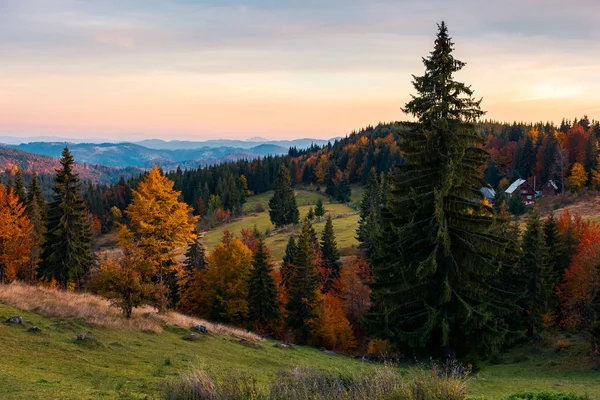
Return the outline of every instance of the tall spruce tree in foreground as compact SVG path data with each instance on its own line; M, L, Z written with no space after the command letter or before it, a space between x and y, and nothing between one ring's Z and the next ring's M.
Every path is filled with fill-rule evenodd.
M259 329L263 329L267 327L269 323L276 319L279 313L279 306L277 300L278 293L273 276L273 267L269 259L269 255L263 239L260 237L254 256L252 264L253 268L250 276L248 290L248 298L249 314L250 320L258 324Z
M34 172L28 193L27 202L27 211L32 227L32 236L33 243L28 271L27 270L26 277L27 282L31 284L36 279L37 267L40 257L44 233L46 228L44 224L45 206L45 202L42 196L41 188L38 182L38 176L36 172Z
M527 228L523 236L520 271L521 277L526 281L526 292L523 301L524 310L526 317L527 336L531 336L543 327L542 314L548 311L549 304L556 281L553 277L551 264L548 258L548 249L546 246L543 228L540 218L539 210L536 206L527 223Z
M474 100L472 88L455 80L453 75L466 65L453 57L453 43L449 37L446 25L441 22L432 53L423 60L426 70L423 76L415 76L413 84L417 92L403 110L419 120L411 129L401 133L399 145L406 161L392 178L387 206L383 209L379 256L373 262L375 308L370 320L373 335L388 339L402 348L438 356L460 357L492 350L502 345L508 328L504 317L516 311L507 293L493 285L499 270L498 260L502 259L507 242L491 233L494 221L493 209L485 204L479 189L483 183L481 171L490 158L482 148L483 140L475 133L474 122L484 113L480 109L480 100Z
M293 188L291 186L291 179L289 171L283 164L279 171L278 176L273 187L274 193L269 202L270 209L269 213L271 221L275 227L281 227L290 224L297 224L299 221L299 213Z
M78 175L73 171L74 160L68 148L64 148L60 162L61 168L56 171L56 176L54 180L54 194L53 199L48 206L42 258L39 268L40 275L54 279L66 287L69 282L76 282L79 288L80 279L89 271L93 259L91 249L91 230L87 218L87 211L83 199L80 194L80 181Z
M332 289L335 282L339 279L341 266L340 255L337 245L331 215L328 215L324 229L322 233L320 244L322 266L326 272L325 283L323 289L324 292L328 292Z
M318 305L319 297L320 278L316 263L317 256L312 236L312 227L309 220L306 219L303 224L301 234L298 239L297 248L293 272L290 281L288 294L289 298L286 308L288 314L286 322L287 326L294 331L297 343L303 344L307 342L311 334L310 321L315 318Z

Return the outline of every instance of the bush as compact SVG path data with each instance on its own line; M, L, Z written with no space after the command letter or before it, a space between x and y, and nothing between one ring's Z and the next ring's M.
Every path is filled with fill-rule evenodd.
M557 352L560 352L565 351L569 348L570 344L568 340L564 339L558 339L555 344L555 348Z
M507 398L507 400L589 400L590 398L586 395L577 395L572 393L568 394L547 392L526 392L512 395Z

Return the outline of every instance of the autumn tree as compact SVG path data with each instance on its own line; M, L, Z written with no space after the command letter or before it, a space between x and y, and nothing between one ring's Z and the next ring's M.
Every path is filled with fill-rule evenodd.
M32 236L32 227L26 213L25 205L19 199L17 195L12 188L7 188L0 183L0 283L3 284L7 281L12 281L17 278L18 273L22 272L29 264L31 250L33 243Z
M584 166L578 162L573 165L571 173L568 179L569 184L571 188L577 191L584 187L587 181L587 175Z
M151 282L145 280L141 271L145 269L142 264L147 263L135 248L128 248L123 250L122 256L117 257L107 257L101 260L99 268L95 270L89 286L90 290L110 299L114 305L121 309L126 318L131 318L133 310L138 307L145 305L156 305L157 297L156 286Z
M357 344L354 335L352 327L344 313L343 305L340 299L332 293L320 295L321 299L315 311L315 317L309 320L309 324L312 331L310 343L315 346L321 346L333 350L346 352L354 350Z
M311 333L310 320L315 318L317 310L319 306L320 294L320 280L317 263L316 262L317 256L312 238L311 231L312 227L309 220L305 220L302 226L302 232L298 239L296 254L294 258L294 266L288 290L289 300L286 307L288 314L286 323L288 327L294 330L296 339L298 343L306 343L310 337Z
M273 187L274 193L269 202L270 209L269 213L271 221L275 227L281 227L290 224L297 224L299 221L299 213L293 188L291 186L291 179L289 171L284 165L281 165L277 179Z
M49 279L54 279L66 287L70 281L75 281L80 288L80 280L90 269L93 259L91 248L91 230L88 222L87 211L84 201L80 194L81 186L78 174L74 172L74 160L68 148L64 148L60 162L61 168L56 171L53 190L54 191L53 200L48 204L42 258L39 268L40 274Z
M157 278L161 291L165 292L164 279L166 274L170 273L175 264L175 256L182 254L182 249L196 240L195 225L199 217L191 215L192 209L186 204L179 200L180 192L174 190L172 181L162 175L159 167L153 167L139 184L136 190L132 190L133 199L125 211L130 220L128 232L130 232L133 241L140 249L144 258L154 266L154 274ZM159 309L164 310L166 305L164 300L159 303Z
M253 256L251 250L238 239L234 238L225 242L220 242L207 258L207 267L200 273L202 280L203 286L199 287L200 294L204 302L204 309L200 315L214 320L228 323L241 324L248 320L249 310L248 296L249 292L249 281L252 269Z
M252 263L253 268L251 272L248 291L249 317L252 322L256 324L259 329L264 329L278 317L279 313L279 305L277 302L278 293L273 276L273 267L269 258L269 254L263 239L259 239Z
M327 292L332 289L339 278L341 265L340 258L340 254L338 249L332 222L331 215L328 215L324 229L322 233L320 244L321 256L321 267L323 271L323 291Z
M370 268L366 260L360 257L354 257L352 260L344 264L341 270L340 277L340 298L343 302L345 314L351 323L356 326L360 324L364 315L368 312L371 304L370 298L371 290L368 285L371 280Z
M504 319L516 310L512 297L496 285L498 262L505 250L506 240L489 233L494 221L492 208L484 204L479 189L482 185L482 172L490 156L482 149L483 141L475 130L474 123L483 113L470 87L454 79L454 75L466 65L453 57L453 43L448 34L446 24L441 22L432 53L423 59L425 74L414 78L413 84L417 92L403 109L418 120L411 130L401 132L399 146L407 162L399 166L392 180L387 203L382 212L381 251L372 265L374 280L372 286L377 304L369 320L373 335L411 348L418 353L427 353L455 358L499 348L505 341L509 329Z

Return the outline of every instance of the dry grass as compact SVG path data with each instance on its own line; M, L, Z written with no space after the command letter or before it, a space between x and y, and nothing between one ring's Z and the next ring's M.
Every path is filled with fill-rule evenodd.
M14 283L9 285L0 286L0 302L23 310L35 312L49 317L70 318L76 318L97 325L156 332L160 333L165 325L172 325L188 329L195 325L202 324L212 333L220 335L230 335L253 341L262 340L259 336L241 329L211 322L174 312L158 313L150 307L135 308L131 319L126 319L118 308L114 307L109 300L93 294L68 292L62 290L31 286L20 283Z

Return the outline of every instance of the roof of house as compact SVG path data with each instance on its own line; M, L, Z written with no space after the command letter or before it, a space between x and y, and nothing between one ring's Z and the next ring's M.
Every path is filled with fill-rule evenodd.
M527 182L523 179L518 179L512 183L506 190L505 193L510 194L511 194L519 187L524 183Z
M480 192L488 199L494 199L496 195L495 189L487 187L482 187L481 189L480 187Z
M558 190L558 187L553 180L549 180L546 184L544 184L542 188L547 187L545 186L550 186L556 190Z

